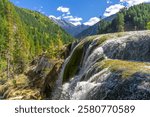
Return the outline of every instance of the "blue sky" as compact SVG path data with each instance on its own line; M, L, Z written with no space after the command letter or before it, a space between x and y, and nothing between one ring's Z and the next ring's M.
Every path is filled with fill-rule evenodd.
M83 23L86 25L92 25L100 20L99 19L100 16L105 17L109 16L116 13L117 12L122 8L126 6L129 7L133 5L138 4L144 2L150 2L150 0L9 0L12 2L16 5L24 8L28 8L29 9L38 11L48 16L49 17L57 18L58 19L62 18L70 22L75 25L79 25Z

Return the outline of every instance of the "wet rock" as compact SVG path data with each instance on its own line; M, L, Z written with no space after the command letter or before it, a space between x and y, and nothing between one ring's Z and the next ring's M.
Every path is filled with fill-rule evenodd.
M84 40L79 43L74 49L70 55L64 63L64 67L61 72L63 76L67 77L68 81L63 84L62 81L62 90L61 95L59 99L71 99L102 100L127 100L134 99L132 100L139 99L150 99L150 41L150 31L140 31L138 32L127 32L118 37L114 34L109 34L105 35L88 37L86 41ZM73 65L78 66L78 72L73 72L73 74L67 76L64 74L71 72L70 69L74 67ZM81 55L77 52L76 56L74 53L80 48L78 47L82 47L82 53ZM78 61L74 61L72 65L72 59L76 57ZM98 41L100 43L93 44ZM86 44L88 40L89 44ZM83 49L85 47L87 49Z

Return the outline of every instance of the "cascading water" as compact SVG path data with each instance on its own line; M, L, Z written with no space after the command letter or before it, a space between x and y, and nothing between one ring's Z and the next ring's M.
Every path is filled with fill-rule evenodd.
M134 32L131 36L131 33L127 36L120 37L107 40L103 43L99 43L100 37L98 37L92 40L83 41L79 43L75 46L70 55L65 61L58 80L57 80L55 88L53 91L52 99L70 100L75 100L96 99L100 100L107 99L149 99L150 95L149 90L150 77L149 72L149 67L144 66L150 66L148 63L140 62L140 60L145 61L149 61L149 52L148 48L150 43L150 37L145 34L145 36L142 32L135 36ZM143 48L146 47L147 49ZM138 65L135 64L140 64Z
M73 77L72 78L71 77L69 82L63 84L61 88L62 88L61 95L59 99L85 99L87 94L95 87L101 85L98 83L94 83L89 79L86 81L81 81L82 77L89 72L86 71L91 70L95 67L93 67L91 66L95 64L94 63L100 59L102 59L104 56L102 47L97 47L94 51L93 49L97 44L97 40L94 40L88 47L86 52L83 58L82 64L81 67L80 72ZM72 52L71 54L67 59L64 64L58 81L57 82L59 81L58 85L60 86L60 82L62 82L62 80L65 68L71 58L71 57L78 46L80 46L79 44ZM91 77L92 79L94 78L92 77ZM56 95L55 93L54 95ZM55 97L54 99L56 99Z

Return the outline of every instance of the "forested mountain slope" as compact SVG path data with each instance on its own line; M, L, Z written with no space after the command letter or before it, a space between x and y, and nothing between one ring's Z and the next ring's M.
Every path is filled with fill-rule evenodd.
M106 20L107 18L106 18L105 18L98 23L93 26L92 26L80 33L77 37L79 38L83 38L87 36L99 34L102 34L116 32L128 31L143 30L147 29L147 23L150 22L150 4L148 3L144 3L142 4L136 5L129 8L125 8L121 9L119 13L116 14L109 17L108 18L108 19L112 19L110 20Z
M29 62L31 60L36 56L37 56L47 51L49 52L49 56L52 57L56 56L56 50L61 48L59 46L73 41L74 39L69 35L66 32L53 22L47 17L35 11L27 10L28 9L19 8L15 6L8 0L0 0L0 71L6 71L11 73L16 72L23 72L25 67Z
M120 11L120 12L116 14L116 18L113 19L112 22L101 21L99 27L99 31L98 33L102 34L102 33L119 32L126 31L141 30L145 30L147 29L147 25L149 21L150 23L150 4L143 4L145 3L142 4L133 6L129 8L125 8Z

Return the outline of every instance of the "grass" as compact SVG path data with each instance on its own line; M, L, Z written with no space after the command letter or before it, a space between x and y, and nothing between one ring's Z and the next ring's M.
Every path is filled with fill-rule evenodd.
M99 40L98 38L98 45L100 45L110 38L109 36L105 35L103 36L101 36Z
M41 91L37 88L33 88L29 87L29 79L23 74L21 74L17 76L16 75L14 79L8 79L6 83L4 85L0 85L0 95L2 95L6 92L7 92L5 96L7 96L4 98L13 100L18 99L16 100L20 99L18 100L24 99L22 100L31 99L35 99L37 100L42 99L40 92Z
M117 60L107 59L109 60L105 60L99 63L103 69L105 68L109 68L109 70L113 72L122 71L122 76L123 78L127 78L134 74L138 72L150 74L150 65L149 63L135 62L129 61Z
M29 85L29 81L27 77L25 75L21 74L19 76L15 76L15 78L13 79L7 79L9 80L5 83L10 87L22 87L23 86L24 87Z
M9 93L8 97L7 98L7 99L12 100L18 99L17 100L19 99L20 100L24 99L22 100L32 100L32 99L36 100L34 99L38 100L42 99L42 98L39 91L36 89L18 89L20 90L16 89L12 89Z

